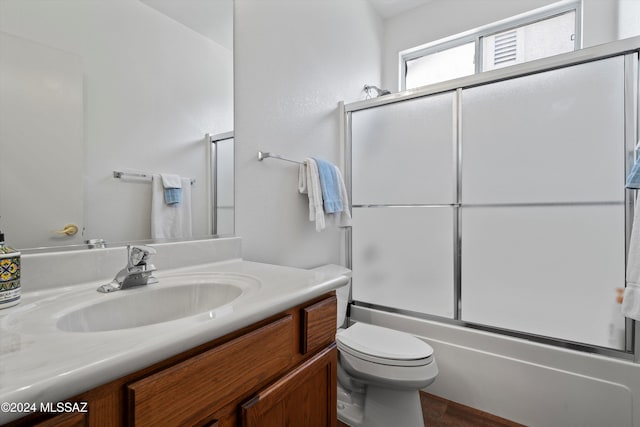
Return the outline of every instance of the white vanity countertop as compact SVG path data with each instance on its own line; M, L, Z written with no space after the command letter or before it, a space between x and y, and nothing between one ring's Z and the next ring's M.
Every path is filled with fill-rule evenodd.
M58 402L148 366L201 344L222 336L340 287L348 282L349 277L338 269L308 270L258 263L236 259L232 260L163 271L156 275L162 284L163 276L187 273L227 273L252 277L260 282L258 288L237 300L221 315L211 317L206 313L142 327L99 332L65 332L56 328L56 317L46 310L32 310L39 304L60 304L63 308L66 301L82 295L100 301L124 292L137 291L137 288L104 294L95 291L104 281L87 283L69 287L24 293L20 305L0 311L0 403L7 402L25 403ZM0 424L29 414L0 412ZM17 320L28 311L30 316Z

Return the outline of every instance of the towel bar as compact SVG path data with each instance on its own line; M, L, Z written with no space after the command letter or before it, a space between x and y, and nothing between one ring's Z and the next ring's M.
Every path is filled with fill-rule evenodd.
M305 164L302 162L286 158L278 154L268 152L258 151L257 156L259 161L261 161L267 158L272 158L298 164Z
M131 172L113 171L113 177L119 179L129 177L137 178L141 178L151 180L152 178L152 174L148 173L138 172ZM190 178L191 185L195 184L196 180L195 178Z

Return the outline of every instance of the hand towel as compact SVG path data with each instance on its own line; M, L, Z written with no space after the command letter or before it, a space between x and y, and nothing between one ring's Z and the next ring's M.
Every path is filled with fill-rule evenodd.
M626 279L627 283L624 293L621 309L623 314L627 317L632 318L636 320L640 320L640 206L637 199L634 215L628 253L627 268L627 275Z
M344 227L351 226L351 216L350 214L348 197L345 184L340 171L338 167L334 165L336 179L340 190L339 192L339 196L342 207L342 210L328 215L331 220L332 220L334 225L338 227Z
M181 183L182 178L178 175L172 174L160 174L162 179L162 183L164 188L182 188L182 181Z
M182 203L169 205L165 203L163 179L160 175L153 175L152 182L151 226L151 238L183 238L192 237L191 192L191 185L190 178L180 178L180 184L182 188Z
M340 186L336 172L337 168L332 163L316 158L314 158L317 164L322 192L324 211L329 214L338 212L342 212L343 208Z
M179 175L169 174L161 174L163 189L164 187L164 197L166 205L172 205L176 204L181 203L182 199L182 189L181 178Z
M325 227L325 219L322 196L322 192L317 164L315 160L311 158L305 158L299 169L299 192L302 194L308 194L309 204L309 221L315 221L316 231L322 231Z
M328 221L334 225L340 227L351 226L351 219L348 198L345 184L340 171L335 165L328 163L334 169L331 173L338 188L337 195L334 199L341 205L341 210L330 213L326 213L324 207L320 175L317 164L315 159L307 158L299 168L298 189L301 194L307 194L309 199L309 221L316 221L316 231L321 231L325 228Z

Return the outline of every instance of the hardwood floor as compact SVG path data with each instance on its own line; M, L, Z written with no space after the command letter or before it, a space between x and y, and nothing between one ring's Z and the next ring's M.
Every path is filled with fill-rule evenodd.
M427 393L421 391L421 402L425 427L522 427L522 425L482 411ZM348 427L347 425L338 421L338 427Z

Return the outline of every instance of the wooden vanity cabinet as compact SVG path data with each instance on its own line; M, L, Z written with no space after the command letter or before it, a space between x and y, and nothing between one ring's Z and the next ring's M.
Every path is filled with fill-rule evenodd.
M61 414L47 420L43 421L37 423L32 425L40 427L83 427L87 426L87 416L83 413L69 413L67 414Z
M336 396L337 390L334 383L337 373L337 348L333 345L325 349L279 380L262 390L253 398L241 405L241 427L282 426L331 426L335 425L337 418Z
M310 427L336 426L337 351L335 343L336 317L336 296L330 293L295 307L257 323L67 400L71 402L88 402L88 413L48 415L35 414L16 421L6 426L71 427L163 426L192 427L255 427L301 426Z

